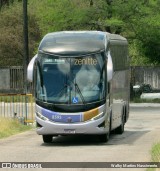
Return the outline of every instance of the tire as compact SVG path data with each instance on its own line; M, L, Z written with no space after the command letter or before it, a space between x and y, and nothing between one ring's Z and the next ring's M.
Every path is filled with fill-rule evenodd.
M109 141L109 139L111 131L111 114L110 117L110 122L109 129L108 133L100 135L99 134L99 138L100 142L105 143Z
M100 142L104 143L108 142L109 138L109 131L108 133L100 135L99 134L99 138Z
M44 143L51 143L52 141L52 135L44 135L42 136L43 138Z
M115 130L117 134L122 134L124 131L125 119L124 120L125 116L124 118L124 112L122 116L122 121L120 126L115 129L117 130Z

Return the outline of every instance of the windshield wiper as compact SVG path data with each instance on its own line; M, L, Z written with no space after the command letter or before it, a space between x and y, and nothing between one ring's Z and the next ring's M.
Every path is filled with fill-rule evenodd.
M57 95L60 96L63 94L64 90L66 90L68 86L66 83L64 86Z
M75 79L75 84L73 81L72 83L73 85L74 83L75 88L80 96L83 103L84 104L86 104L84 97L77 83L76 84L76 80Z

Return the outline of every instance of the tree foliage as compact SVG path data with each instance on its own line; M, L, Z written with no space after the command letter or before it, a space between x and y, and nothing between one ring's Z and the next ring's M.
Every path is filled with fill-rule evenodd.
M24 51L23 53L24 49L23 42L24 42L23 37L23 21L22 8L22 4L20 3L15 3L15 4L9 7L7 7L3 8L0 14L0 21L1 25L0 30L0 66L20 65L23 65ZM40 33L39 28L37 24L35 14L34 14L29 11L28 17L29 25L29 51L30 57L33 56L35 48L40 37Z
M159 41L160 33L160 0L143 0L139 1L131 0L71 0L53 0L41 0L41 2L34 0L34 4L30 1L33 7L37 2L40 4L35 6L36 11L39 17L39 24L43 35L48 32L64 30L100 30L122 35L128 39L130 48L130 52L131 60L133 65L142 64L140 65L149 64L160 64L160 39Z
M42 38L42 36L49 32L68 30L97 30L106 31L111 33L120 34L128 39L131 59L133 65L146 65L151 64L156 65L160 64L160 12L160 0L142 0L138 1L132 0L53 0L33 0L28 0L28 4L30 23L30 34L29 32L30 40L30 57L32 54L33 50L37 45L38 41ZM17 60L22 59L22 54L22 41L19 41L22 37L22 12L17 8L15 13L10 11L14 10L11 7L1 12L1 17L0 22L4 22L9 23L2 27L0 31L4 33L2 38L0 36L0 47L1 49L1 39L6 39L12 43L4 43L3 46L3 55L14 56L19 54ZM14 51L13 49L17 49L16 53L12 53L6 50L8 46ZM7 15L12 15L8 18ZM14 41L16 38L18 41ZM13 26L15 29L12 30Z
M19 2L23 0L0 0L0 11L3 6L8 6L13 5L13 3L18 1Z

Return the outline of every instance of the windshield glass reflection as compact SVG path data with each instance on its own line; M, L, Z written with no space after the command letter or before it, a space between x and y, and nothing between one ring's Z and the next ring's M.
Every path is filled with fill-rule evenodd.
M96 54L83 57L71 58L68 57L64 58L46 54L39 54L39 59L40 67L38 68L37 77L36 96L38 100L44 101L56 104L56 103L65 104L84 104L102 100L105 98L105 62L103 54Z

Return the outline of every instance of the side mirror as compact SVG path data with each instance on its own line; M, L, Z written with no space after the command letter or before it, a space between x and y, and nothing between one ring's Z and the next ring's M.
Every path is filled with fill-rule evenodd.
M27 68L27 80L31 82L33 82L33 78L34 66L35 62L37 58L37 53L31 60Z
M111 79L113 78L113 67L112 58L109 50L107 57L108 57L107 66L107 80L108 82L112 80Z

